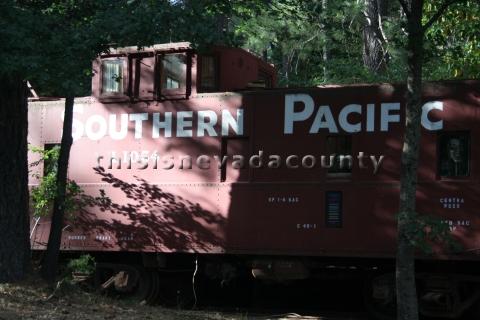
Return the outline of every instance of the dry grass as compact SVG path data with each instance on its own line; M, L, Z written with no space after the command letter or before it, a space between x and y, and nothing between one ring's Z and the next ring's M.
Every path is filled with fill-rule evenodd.
M167 320L174 319L196 320L202 319L215 320L238 319L246 319L244 315L229 315L216 312L174 310L155 306L146 306L129 300L116 300L96 294L84 292L77 286L64 281L52 296L52 290L43 282L34 276L22 282L14 284L0 284L0 320L35 319L61 320L68 319L116 319L120 320L135 319L163 319Z

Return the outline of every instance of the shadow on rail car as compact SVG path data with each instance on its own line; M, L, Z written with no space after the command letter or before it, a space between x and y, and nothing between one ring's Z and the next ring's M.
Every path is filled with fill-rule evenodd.
M123 193L128 202L121 204L112 200L102 189L99 196L85 195L83 201L86 205L80 214L75 217L75 225L86 231L93 230L97 233L111 235L116 241L102 241L102 246L107 249L113 249L139 251L147 249L154 251L188 251L192 252L206 251L213 247L222 247L223 239L214 230L221 230L225 224L225 218L217 214L204 209L197 203L165 191L156 185L149 184L146 180L138 178L135 183L124 182L102 168L95 168L96 174L100 175L103 182Z

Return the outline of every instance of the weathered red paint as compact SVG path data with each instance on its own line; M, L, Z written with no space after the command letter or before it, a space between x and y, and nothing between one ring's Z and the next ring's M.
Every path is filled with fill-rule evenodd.
M124 100L103 102L94 96L76 100L75 119L84 123L92 115L99 115L107 119L110 114L119 114L148 113L148 121L143 121L143 139L134 139L135 123L129 120L128 136L120 141L107 136L93 142L84 135L73 143L70 157L69 178L75 180L91 197L99 197L102 189L108 199L75 213L75 218L66 223L61 244L64 250L224 253L358 257L393 257L395 250L395 217L398 205L402 125L393 123L389 132L361 132L352 134L352 154L364 153L385 156L381 170L374 176L370 164L367 170L354 165L350 176L331 178L323 168L307 169L270 168L233 170L229 165L223 182L221 171L213 165L209 170L201 170L193 164L193 169L108 169L108 161L102 162L103 169L97 168L97 155L109 156L112 150L121 156L124 151L156 151L163 156L200 155L218 156L222 153L252 155L263 149L265 154L290 155L326 155L326 132L308 134L313 117L295 125L295 134L284 135L284 108L286 95L304 93L314 98L315 106L330 105L335 119L342 107L354 103L363 105L374 103L377 111L382 102L401 102L401 123L404 106L404 87L395 85L353 85L295 89L274 89L233 93L197 93L193 86L190 95L181 100L149 101ZM429 84L425 88L424 101L443 101L443 112L432 112L430 119L443 121L443 131L466 130L470 132L471 175L461 179L443 179L437 176L437 132L422 129L417 199L420 214L432 214L454 222L469 221L469 226L457 226L453 234L464 245L464 251L450 259L478 259L480 251L480 197L479 173L480 153L478 148L480 133L480 81L459 81ZM244 110L243 135L239 138L215 136L151 138L153 113L193 111L193 133L197 128L197 111L211 110L220 115L224 108L234 114L239 108ZM29 142L37 146L60 142L61 134L63 101L31 103L29 109ZM222 60L221 88L225 90L240 89L255 75L237 70L239 58L244 55L245 65L254 68L257 58L247 56L245 52L225 49L219 53ZM328 228L325 224L325 191L343 191L343 223L341 228ZM33 232L32 245L33 249L44 249L48 238L49 220L43 218ZM444 209L440 198L464 198L460 209ZM94 78L93 92L98 94L98 79ZM349 119L353 123L359 118L352 114ZM380 121L378 111L375 118L377 128ZM192 62L192 80L196 73ZM32 153L29 161L37 160ZM39 182L32 178L31 185ZM217 132L222 131L217 123Z

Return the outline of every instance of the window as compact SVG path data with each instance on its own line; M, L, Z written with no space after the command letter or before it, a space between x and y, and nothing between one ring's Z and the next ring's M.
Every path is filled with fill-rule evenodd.
M179 54L168 54L164 55L162 61L161 88L168 90L173 90L187 87L186 86L186 70L187 66L186 61L186 55L183 53Z
M470 138L468 132L449 132L447 133L441 133L439 136L438 152L439 150L438 159L439 159L438 172L439 176L444 177L464 177L469 175L470 159Z
M347 174L351 173L352 164L353 158L352 160L351 149L352 149L351 136L343 135L337 135L335 136L327 136L327 155L331 156L335 155L333 164L328 170L328 174L334 175L339 174Z
M107 60L102 60L102 94L123 94L123 77L124 79L123 70L123 59L111 59Z
M342 192L338 191L327 191L325 194L325 204L326 202L325 211L325 219L326 227L337 228L342 227Z
M156 99L162 100L169 99L186 99L191 93L191 55L189 51L180 51L182 52L168 53L156 53L155 58L154 78L155 78L153 91L155 92Z
M200 83L201 91L213 91L217 90L217 66L216 57L207 55L200 57Z

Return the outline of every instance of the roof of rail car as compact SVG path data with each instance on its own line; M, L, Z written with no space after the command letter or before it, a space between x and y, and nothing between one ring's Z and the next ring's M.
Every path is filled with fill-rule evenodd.
M307 87L280 87L274 88L248 89L231 92L221 92L199 93L190 97L191 99L205 97L236 96L240 95L263 94L269 94L305 91L314 91L320 89L336 89L351 88L349 89L375 87L382 92L387 92L392 90L395 88L402 88L406 85L403 83L359 83L357 84L331 84ZM449 80L426 82L424 84L424 94L430 95L447 94L453 94L454 90L462 86L468 86L473 88L480 93L480 79L466 79L462 80ZM60 97L41 97L37 98L29 98L29 102L53 102L57 101L60 103L65 99ZM75 100L86 102L96 100L93 96L77 97Z

